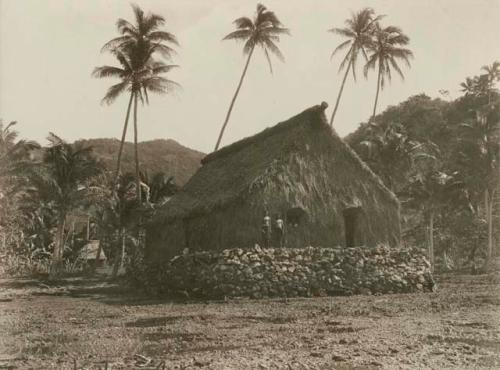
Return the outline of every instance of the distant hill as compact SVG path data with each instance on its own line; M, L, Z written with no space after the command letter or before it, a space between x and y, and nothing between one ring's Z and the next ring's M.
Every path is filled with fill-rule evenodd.
M200 166L200 161L205 155L204 153L185 147L174 140L156 139L158 140L139 142L139 155L141 168L144 169L151 175L156 172L162 171L169 175L174 176L175 180L178 185L184 185ZM95 156L100 159L109 170L115 170L118 151L120 143L119 139L85 139L77 141L93 147ZM135 168L133 143L126 142L124 148L122 167L122 172L134 172Z

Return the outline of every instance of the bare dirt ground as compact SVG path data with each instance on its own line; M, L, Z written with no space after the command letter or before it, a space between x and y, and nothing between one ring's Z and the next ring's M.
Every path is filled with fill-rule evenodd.
M437 277L439 287L436 293L418 294L273 300L230 300L226 302L179 302L151 300L127 292L123 287L100 280L69 279L51 286L32 280L0 280L0 369L105 369L105 360L109 369L200 369L386 369L426 368L443 369L500 368L500 273L486 275L450 275Z

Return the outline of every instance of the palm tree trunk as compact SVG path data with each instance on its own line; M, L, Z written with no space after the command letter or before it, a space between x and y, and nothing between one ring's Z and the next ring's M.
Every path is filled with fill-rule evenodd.
M375 100L372 116L372 120L374 119L376 112L376 111L379 95L381 83L381 79L382 71L380 64L379 66L379 70L377 84L377 88Z
M434 213L435 212L431 211L429 217L429 258L431 265L431 271L434 271Z
M125 121L122 133L122 136L119 149L117 162L117 166L115 176L113 189L116 186L117 180L119 176L121 168L121 162L124 145L125 142L128 125L129 118L133 99L134 94L132 93L131 93L128 105Z
M332 115L330 122L330 126L333 126L334 119L337 111L340 100L348 74L352 65L352 58L349 63L346 71L339 91L334 109Z
M492 257L494 253L493 232L493 211L494 199L493 194L492 194L490 199L489 210L488 230L489 238L489 242L491 253Z
M485 195L485 200L484 198L485 204L484 203L485 209L485 218L487 222L488 228L488 247L487 251L488 255L488 262L491 260L493 248L492 227L492 211L493 201L492 203L493 196L490 196L489 190L487 189L486 188Z
M121 243L120 248L120 252L116 254L112 274L112 279L116 278L120 269L123 265L125 249L125 228L121 227L119 238Z
M50 273L50 277L56 276L59 272L61 268L63 254L64 244L64 236L65 220L66 218L64 213L59 218L56 234L54 248L52 256L51 269Z
M214 151L217 151L219 147L221 140L230 117L234 104L238 95L243 82L245 76L255 47L252 47L252 48L249 53L245 66L238 85L235 93L232 99L224 122L221 129Z
M141 199L140 176L139 164L138 143L138 138L137 115L137 92L135 93L134 102L134 138L135 160L135 164L136 186L136 198L138 202L138 204L141 204Z

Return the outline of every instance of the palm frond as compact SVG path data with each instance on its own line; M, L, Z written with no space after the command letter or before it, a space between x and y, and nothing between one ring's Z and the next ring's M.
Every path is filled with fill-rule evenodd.
M357 65L357 54L353 54L351 58L351 65L352 73L354 81L357 81L356 71Z
M348 53L347 52L343 59L339 66L338 72L342 71L345 68L346 64L350 62L351 59L352 61L352 52Z
M146 33L150 33L156 31L157 29L165 24L165 18L162 16L157 14L151 13L144 18L142 26L143 28L143 32Z
M266 38L264 42L265 48L265 49L269 49L280 61L284 62L285 60L285 58L279 49L271 40L267 39Z
M116 23L116 26L118 30L121 34L125 34L125 32L123 32L123 29L126 29L132 31L129 33L127 32L128 34L133 35L137 35L138 33L138 31L136 27L128 21L124 19L120 18L119 18Z
M251 19L247 17L240 17L233 21L233 24L235 24L236 28L241 29L253 29L254 27L254 25Z
M404 75L396 61L394 57L391 57L389 60L389 61L393 68L400 76L403 81L405 79Z
M369 58L363 69L364 72L364 76L367 77L368 75L369 70L375 69L375 66L376 68L378 57L377 59L377 54L372 54Z
M93 70L92 75L92 77L99 78L116 77L120 78L124 76L126 72L122 69L117 67L109 66L100 66L102 67L97 67Z
M239 40L246 40L251 37L252 33L252 31L251 30L243 29L244 30L240 30L234 31L230 33L223 38L223 40L230 40L234 39Z
M351 40L347 40L343 42L336 47L331 54L330 59L332 59L335 54L343 50L349 46L352 42ZM351 51L347 52L350 53Z
M267 27L260 30L260 33L269 37L276 37L280 35L289 35L291 34L289 29L288 28L278 27L273 26L271 27Z
M170 72L172 69L180 67L177 65L167 65L161 62L155 62L150 66L152 74L157 74L166 73Z
M354 38L356 37L356 33L349 29L345 28L333 28L329 30L328 31L336 34L342 36L349 38Z
M108 89L106 94L102 100L102 103L105 103L109 105L113 103L116 99L119 96L125 91L126 91L129 86L129 83L125 81L126 82L121 82L117 84L113 85Z
M268 54L268 49L266 48L264 48L265 55L268 62L269 67L270 69L270 73L273 74L272 64L269 53Z
M180 85L176 82L165 78L160 76L154 76L144 80L141 85L147 90L154 93L161 94L170 93L180 88Z
M114 49L118 49L122 48L125 44L133 42L133 39L128 35L123 35L125 36L120 36L113 39L104 44L102 48L101 47L101 52L104 52L109 51Z
M143 23L144 19L144 11L136 4L131 4L137 25L141 25Z
M243 53L246 55L248 55L255 46L255 42L253 38L251 38L246 41L244 46L243 49Z
M257 9L257 15L255 23L256 27L258 28L260 24L261 24L265 22L270 22L273 26L278 27L282 25L281 23L274 12L270 11L264 6L260 4L258 4Z
M153 45L149 51L149 56L151 56L155 51L159 52L162 56L166 58L167 60L177 53L174 49L164 44L158 43L157 43ZM148 58L146 60L150 58L148 56Z
M176 37L176 36L169 32L163 31L154 31L149 34L148 37L151 41L162 41L169 42L176 45L179 45L179 43Z

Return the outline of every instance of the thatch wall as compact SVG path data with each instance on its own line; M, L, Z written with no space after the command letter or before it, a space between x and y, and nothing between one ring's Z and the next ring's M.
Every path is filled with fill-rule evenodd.
M351 206L361 206L356 245L373 245L380 242L386 242L392 245L397 244L400 236L399 223L399 204L395 196L385 187L381 181L337 135L327 124L323 105L311 108L285 122L281 123L254 136L233 144L205 157L202 167L179 193L167 204L154 224L148 229L148 252L153 256L171 257L185 248L192 250L214 250L238 247L246 248L260 242L262 218L267 210L271 216L278 214L285 215L290 208L299 207L306 210L308 217L296 227L286 226L286 247L302 247L309 245L329 247L345 244L345 229L343 211Z

